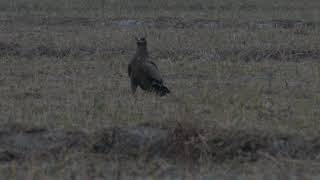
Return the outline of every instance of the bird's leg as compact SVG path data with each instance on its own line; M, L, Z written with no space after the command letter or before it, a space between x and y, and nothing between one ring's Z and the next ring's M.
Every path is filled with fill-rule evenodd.
M135 93L137 88L137 84L131 79L131 89L133 96Z
M138 103L137 102L137 97L136 93L137 85L133 82L135 81L131 80L131 89L134 100L134 104Z

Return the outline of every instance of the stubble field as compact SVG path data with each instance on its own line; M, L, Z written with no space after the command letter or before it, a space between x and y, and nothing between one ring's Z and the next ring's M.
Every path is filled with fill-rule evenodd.
M5 179L235 179L320 179L320 142L319 138L320 122L320 20L320 2L313 0L306 1L290 0L248 0L239 2L234 0L169 1L85 0L30 0L5 0L0 3L0 178ZM135 52L135 36L146 36L151 59L157 64L171 93L168 97L160 97L138 90L136 98L131 94L126 66Z

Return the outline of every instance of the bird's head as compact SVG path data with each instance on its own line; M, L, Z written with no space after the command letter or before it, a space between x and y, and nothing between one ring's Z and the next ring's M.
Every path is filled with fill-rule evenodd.
M138 47L146 47L147 46L147 42L145 37L140 37L142 38L136 38L136 42Z

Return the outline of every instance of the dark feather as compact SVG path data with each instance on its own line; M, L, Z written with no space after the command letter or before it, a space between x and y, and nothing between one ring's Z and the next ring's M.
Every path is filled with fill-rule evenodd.
M142 89L148 91L156 92L158 95L163 96L171 92L170 91L169 89L163 85L163 81L160 74L159 70L157 66L154 62L150 61L149 58L147 47L147 43L145 38L139 38L141 39L137 39L137 50L135 55L130 62L128 66L128 76L130 77L131 85L132 92L135 93L136 89L138 86Z

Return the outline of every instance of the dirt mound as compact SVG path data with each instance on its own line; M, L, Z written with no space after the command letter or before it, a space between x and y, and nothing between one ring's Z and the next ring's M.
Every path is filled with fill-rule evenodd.
M73 151L77 151L81 147L86 147L86 141L87 137L84 133L78 132L66 132L61 130L57 130L49 131L47 129L36 127L27 127L16 124L12 124L1 128L0 133L0 161L8 161L13 160L30 158L37 157L55 157L63 153Z
M101 132L98 132L95 136L95 142L93 145L93 151L99 153L117 153L137 156L143 153L148 153L152 155L160 155L165 148L166 141L168 138L168 129L163 129L155 127L142 125L143 126L138 126L130 128L115 128L107 129Z
M320 141L318 137L309 139L296 135L271 135L267 133L259 131L251 131L219 129L205 130L184 127L178 124L175 128L161 128L149 125L140 125L132 127L121 127L105 129L91 134L80 132L67 132L60 130L49 130L42 128L28 128L17 125L11 125L1 128L0 133L0 161L7 161L40 157L55 157L72 152L87 152L103 154L116 154L128 157L136 157L140 156L151 157L163 157L173 159L191 160L193 161L205 157L210 160L219 162L228 160L255 161L266 156L283 157L295 159L303 159L316 160L319 156Z

